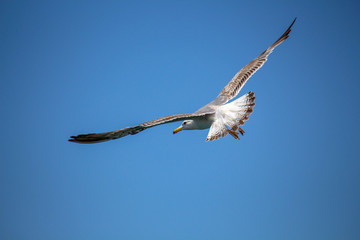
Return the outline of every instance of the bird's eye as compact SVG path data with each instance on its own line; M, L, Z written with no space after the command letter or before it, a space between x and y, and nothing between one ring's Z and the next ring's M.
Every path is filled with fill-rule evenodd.
M187 123L188 122L183 122L183 125L186 125Z

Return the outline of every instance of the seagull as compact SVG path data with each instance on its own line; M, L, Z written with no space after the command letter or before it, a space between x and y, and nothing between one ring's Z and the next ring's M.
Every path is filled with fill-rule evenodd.
M194 113L171 115L143 123L139 125L109 132L99 133L82 134L70 137L69 141L79 143L96 143L121 138L130 135L134 135L149 128L172 122L183 121L181 125L173 131L174 134L180 131L185 130L206 129L210 128L206 141L212 141L224 137L228 134L239 140L239 132L242 136L245 132L240 126L244 125L244 122L248 120L250 115L253 111L255 104L255 96L253 92L249 92L237 99L229 103L228 101L236 97L244 85L251 76L264 65L267 60L268 56L272 53L274 49L288 38L292 27L296 20L296 17L291 24L281 37L262 53L238 72L213 101L202 107Z

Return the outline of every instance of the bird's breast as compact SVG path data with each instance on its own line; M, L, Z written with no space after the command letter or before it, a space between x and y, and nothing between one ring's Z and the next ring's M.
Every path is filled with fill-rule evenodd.
M210 127L212 124L214 120L214 115L210 115L205 118L199 118L194 120L194 126L195 128L193 129L206 129L210 128Z

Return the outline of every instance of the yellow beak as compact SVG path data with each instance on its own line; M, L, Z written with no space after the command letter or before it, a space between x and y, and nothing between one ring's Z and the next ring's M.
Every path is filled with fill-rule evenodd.
M177 128L173 131L173 134L175 134L182 130L183 130L182 126L181 126Z

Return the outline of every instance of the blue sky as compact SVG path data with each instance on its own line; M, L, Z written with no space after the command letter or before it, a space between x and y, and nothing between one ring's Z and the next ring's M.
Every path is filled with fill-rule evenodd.
M230 239L357 239L360 234L360 165L359 140L360 94L359 53L359 4L353 1L74 1L2 1L0 5L0 100L1 104L0 173L0 239ZM185 131L173 136L172 131L179 123L160 126L136 135L100 144L83 145L67 142L68 137L75 134L108 131L134 125L166 115L193 112L214 98L237 71L263 51L283 33L294 17L298 17L290 38L277 48L263 68L251 78L241 92L254 91L257 97L255 110L244 127L245 133L239 142L230 136L206 144L207 131Z

